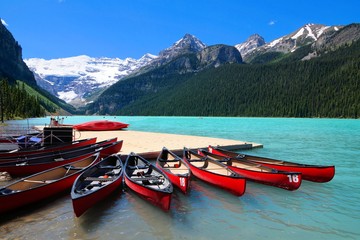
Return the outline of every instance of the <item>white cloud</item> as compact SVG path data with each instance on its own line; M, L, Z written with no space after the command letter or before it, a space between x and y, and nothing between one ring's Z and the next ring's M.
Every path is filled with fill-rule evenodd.
M8 25L5 21L6 20L1 19L1 23L5 26L9 26Z
M272 20L267 24L271 26L276 24L276 21L274 20Z

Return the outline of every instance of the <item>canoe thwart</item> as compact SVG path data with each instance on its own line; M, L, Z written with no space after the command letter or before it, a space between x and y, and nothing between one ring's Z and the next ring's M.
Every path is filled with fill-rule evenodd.
M161 158L157 159L161 162L177 162L181 160L181 159L168 160L160 159Z

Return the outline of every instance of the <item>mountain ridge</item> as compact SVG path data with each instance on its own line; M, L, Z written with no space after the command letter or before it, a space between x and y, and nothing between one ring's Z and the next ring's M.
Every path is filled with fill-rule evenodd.
M193 35L189 34L185 34L182 38L175 42L169 47L161 51L158 56L152 55L148 61L144 61L136 67L128 67L130 71L123 71L123 75L111 73L110 75L99 70L98 73L107 76L112 76L112 79L103 80L103 83L97 82L90 84L93 78L86 76L86 69L77 75L71 76L71 74L66 78L62 79L50 74L46 78L54 79L58 81L58 86L64 85L62 90L53 92L68 102L70 101L76 106L81 106L92 100L89 96L95 92L97 95L118 81L138 76L162 66L169 65L166 69L171 69L181 74L192 72L198 72L210 67L217 67L227 62L219 60L213 61L215 56L209 56L205 57L203 53L211 49L213 50L222 46L222 51L224 51L226 45L220 44L208 46ZM226 48L228 52L222 54L222 57L228 55L227 61L230 63L264 63L278 59L287 54L293 53L301 47L309 45L314 46L321 41L326 43L317 45L324 47L328 46L328 39L342 28L342 26L327 26L320 24L306 24L289 34L283 36L268 43L258 34L251 35L247 40L234 46L240 53L240 58L231 46ZM302 60L307 60L316 57L320 54L318 47L312 47L311 51L302 56ZM88 67L88 74L96 74L96 69ZM40 86L39 75L33 66L34 72ZM48 81L41 81L45 84L51 89ZM128 59L127 64L131 63L130 58L123 60L123 62ZM213 60L206 63L206 58ZM215 55L220 56L218 51ZM67 88L65 83L69 82ZM79 91L76 94L75 90Z
M241 59L240 52L234 47L219 44L207 47L197 53L180 55L166 64L152 70L124 80L117 83L109 88L92 104L88 106L87 114L145 115L220 116L263 116L304 117L347 117L358 118L360 107L359 91L355 76L358 74L360 47L358 39L348 44L350 38L360 29L360 24L332 31L328 31L328 35L319 34L324 27L309 25L307 29L296 31L283 38L288 47L279 46L280 40L273 44L278 52L274 55L263 59L263 63L230 64L229 58L220 65L216 64L220 54L215 54L216 58L209 57L212 61L208 68L202 68L198 56L210 49L222 48L233 49ZM324 45L325 51L318 51L318 55L305 61L304 57L314 50L315 39L322 39L324 35L331 43L335 39L339 39L331 49ZM311 26L318 30L317 34L308 30ZM270 52L259 56L265 57Z
M314 24L310 23L304 25L291 33L283 36L272 41L264 44L258 47L249 53L244 56L244 61L250 62L258 56L266 53L275 52L284 54L292 52L303 46L314 43L321 37L325 35L331 35L335 32L339 31L343 26L326 26L322 24Z

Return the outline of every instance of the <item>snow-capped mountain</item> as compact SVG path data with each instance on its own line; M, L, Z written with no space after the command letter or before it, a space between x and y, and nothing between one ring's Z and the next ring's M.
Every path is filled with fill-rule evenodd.
M327 34L331 34L335 31L338 31L343 26L327 26L319 24L307 24L290 34L281 37L263 45L254 49L250 52L243 56L244 61L248 61L260 54L263 54L269 52L280 52L285 53L292 52L301 47L305 45L314 43L321 37Z
M99 92L106 87L111 86L119 80L130 74L135 73L142 68L145 71L155 68L172 60L177 56L185 53L201 51L207 46L194 36L190 34L185 34L185 36L176 42L170 47L165 49L159 53L159 57L151 54L146 54L140 59L127 58L123 60L118 58L93 58L85 55L73 57L49 60L34 58L24 60L27 65L33 72L38 85L55 95L66 102L76 106L80 106L86 104L85 99L92 94Z
M240 52L242 57L244 58L245 57L253 51L259 47L263 46L267 42L265 42L264 38L257 34L252 34L245 42L235 45L235 46L239 51Z
M292 52L296 50L297 48L313 42L317 41L321 35L330 31L335 31L339 30L339 27L333 26L327 26L319 24L307 24L296 31L288 35L284 36L269 43L263 47L267 49L277 50L285 52L291 51Z
M47 60L44 59L34 58L24 60L27 65L34 73L38 85L42 87L67 102L75 104L79 101L84 101L84 97L87 96L96 90L100 90L113 84L119 80L147 64L158 57L150 54L146 54L139 59L127 58L123 60L118 58L93 58L85 55L73 57Z

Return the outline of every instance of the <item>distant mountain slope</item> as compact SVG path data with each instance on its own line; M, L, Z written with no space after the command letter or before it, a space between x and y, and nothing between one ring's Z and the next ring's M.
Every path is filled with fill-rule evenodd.
M305 61L300 61L285 63L251 65L237 64L225 65L185 77L181 81L175 88L169 88L149 94L137 99L133 99L131 103L117 108L114 114L128 115L203 116L244 116L279 117L315 117L360 118L360 86L359 82L360 76L360 40L348 47L344 46L333 52L329 52L320 57Z
M193 52L184 51L186 54L177 55L170 61L152 70L149 70L144 73L118 82L110 87L100 95L96 101L88 106L87 114L117 114L125 106L133 103L144 97L147 98L162 92L177 88L185 79L206 69L215 68L219 67L225 64L237 64L242 63L241 55L235 47L223 45L214 45L202 49L197 52Z
M359 23L346 26L327 26L319 24L307 24L297 30L268 43L259 35L250 36L244 43L238 44L234 47L221 44L207 46L191 34L187 34L171 46L160 52L158 57L154 57L133 71L126 72L126 76L109 87L101 87L108 81L96 82L91 91L83 92L82 98L91 95L93 102L84 107L87 114L190 115L253 116L334 117L358 117L358 106L354 101L358 85L354 84L358 71L358 62L357 58L360 27ZM113 70L98 69L96 63L84 68L76 67L82 71L68 73L64 76L48 75L60 85L69 86L63 93L66 97L71 93L83 90L85 84L93 80L91 75L114 76L112 59L106 65ZM303 91L307 91L314 95L304 95ZM341 104L345 106L347 110L340 110ZM344 81L344 88L340 87L341 81ZM316 93L321 93L315 100ZM312 100L315 104L309 105ZM341 94L337 94L340 88ZM196 107L189 105L194 103ZM333 110L330 106L335 106Z
M95 89L100 90L109 86L115 83L120 79L135 71L141 67L147 64L157 57L150 54L145 54L142 58L138 59L127 58L123 60L116 58L92 58L86 55L59 59L46 60L34 58L25 60L26 63L35 74L38 85L47 90L66 102L76 105L83 105L85 101L85 98L92 94Z
M359 83L360 75L360 42L356 36L359 25L351 25L327 34L327 42L332 43L322 45L322 51L318 50L317 56L304 61L304 57L316 49L314 41L300 46L300 40L296 43L298 47L292 47L293 51L282 53L281 57L276 61L269 59L269 64L234 64L216 64L222 56L229 56L229 54L215 54L216 58L209 56L204 58L198 57L212 49L221 49L223 45L217 45L205 48L197 53L180 55L166 64L149 72L124 80L111 87L100 96L88 109L88 113L131 115L227 116L256 116L289 117L343 117L358 118L360 111L360 87ZM201 59L212 59L211 67L201 68ZM307 37L300 38L303 40L313 35L319 40L323 38L318 34L311 34L304 31ZM300 37L299 31L288 37ZM272 53L268 52L257 57L265 56Z

